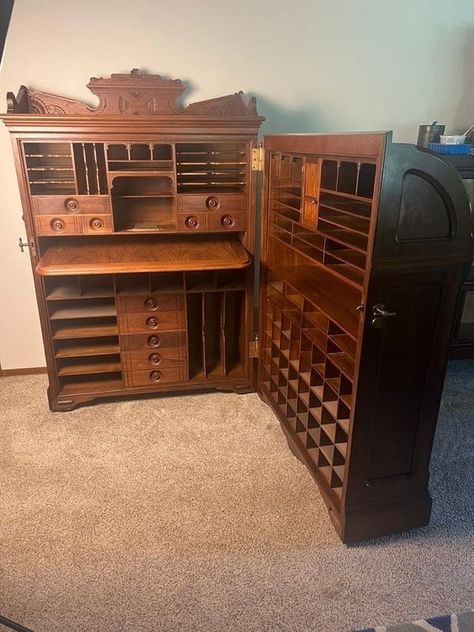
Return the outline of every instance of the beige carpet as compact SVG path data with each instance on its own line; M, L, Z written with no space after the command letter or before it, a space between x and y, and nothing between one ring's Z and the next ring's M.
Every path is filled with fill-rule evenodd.
M211 394L102 404L66 413L50 413L47 408L44 376L0 379L0 613L40 632L151 631L209 632L300 631L336 632L472 608L474 601L473 423L466 405L474 402L474 370L469 363L460 363L449 377L433 464L432 487L436 506L431 527L350 548L339 543L309 472L291 455L274 416L256 395Z

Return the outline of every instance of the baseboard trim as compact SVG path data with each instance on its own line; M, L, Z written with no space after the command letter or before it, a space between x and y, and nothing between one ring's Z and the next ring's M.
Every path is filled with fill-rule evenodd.
M29 367L31 368L9 369L0 369L0 377L17 376L25 375L44 374L48 373L46 367Z

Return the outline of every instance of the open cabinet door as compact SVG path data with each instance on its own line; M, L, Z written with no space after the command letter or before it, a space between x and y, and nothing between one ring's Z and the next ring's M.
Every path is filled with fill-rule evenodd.
M293 453L304 462L318 484L339 536L347 543L427 523L431 504L427 488L429 456L438 410L456 296L470 242L465 197L458 174L429 154L393 148L389 133L310 136L272 136L266 138L261 247L259 395L275 410ZM430 241L435 234L446 261L435 260ZM442 192L435 210L431 182L440 180ZM423 169L427 174L422 184L414 181L410 160L417 174ZM428 230L427 242L418 232Z

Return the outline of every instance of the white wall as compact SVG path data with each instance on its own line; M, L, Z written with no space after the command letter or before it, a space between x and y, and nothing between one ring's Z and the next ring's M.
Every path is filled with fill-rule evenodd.
M416 142L418 124L440 120L454 133L467 128L474 120L474 85L472 63L474 56L474 0L259 0L133 0L16 0L0 76L0 96L8 90L17 91L20 84L93 102L85 85L90 77L128 71L135 67L186 81L190 88L189 100L195 101L243 90L258 97L259 111L268 119L263 132L309 132L394 129L396 141ZM44 361L27 253L22 255L16 245L19 235L25 235L7 131L0 129L0 204L2 223L0 234L0 364L5 369L43 365Z

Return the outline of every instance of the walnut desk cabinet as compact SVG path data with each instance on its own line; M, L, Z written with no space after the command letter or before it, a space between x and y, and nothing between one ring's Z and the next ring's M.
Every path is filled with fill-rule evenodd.
M257 149L257 132L262 121L254 101L239 93L182 107L177 105L184 84L135 71L105 79L92 78L87 87L100 99L96 109L81 102L21 87L17 97L10 93L4 121L11 133L48 366L50 408L62 411L99 398L208 388L248 392L256 389L277 415L292 450L306 465L319 486L342 541L351 542L428 523L431 505L428 489L429 463L457 297L471 252L469 204L460 177L449 163L409 145L391 143L391 133L268 136ZM256 177L262 178L259 261L255 261ZM259 268L259 324L254 323L254 275Z

